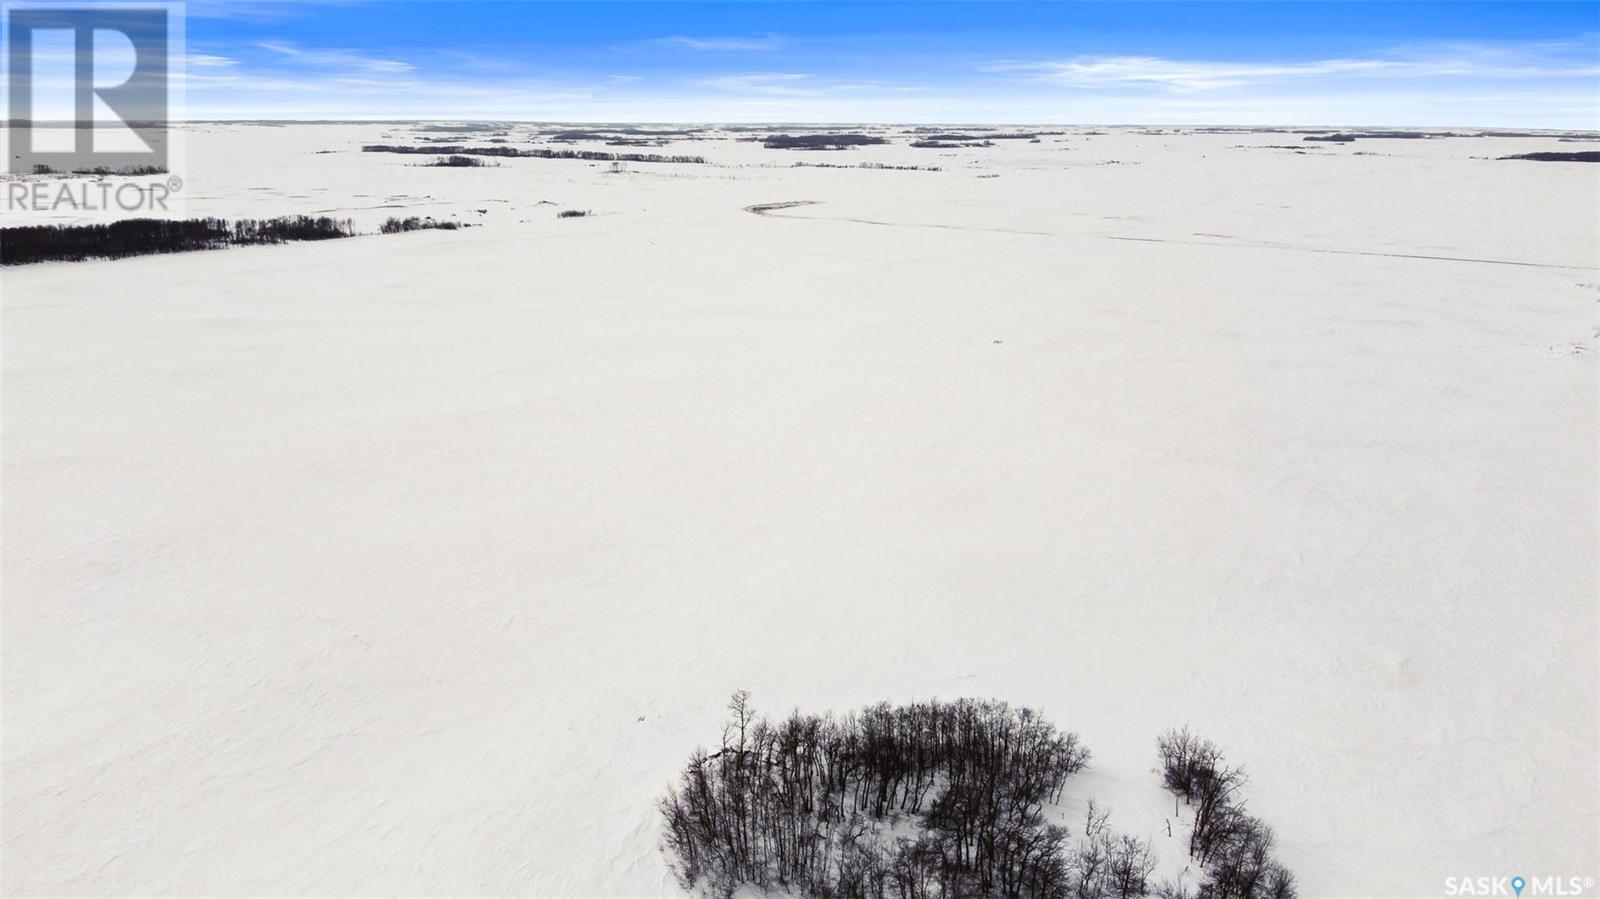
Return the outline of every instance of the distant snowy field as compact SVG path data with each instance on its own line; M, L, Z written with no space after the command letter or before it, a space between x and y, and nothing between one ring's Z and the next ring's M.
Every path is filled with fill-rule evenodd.
M695 746L715 741L729 692L746 687L762 712L845 710L882 699L995 697L1037 708L1094 752L1069 799L1111 806L1111 823L1180 858L1155 770L1156 734L1186 722L1250 771L1249 809L1272 826L1306 896L1439 896L1448 877L1598 875L1596 476L1597 165L1496 161L1505 153L1595 147L1551 139L1471 137L1304 145L1299 136L1088 129L958 151L887 145L840 152L775 151L718 131L658 148L571 144L574 149L705 155L709 166L510 159L491 169L416 168L425 157L358 152L363 143L418 143L410 125L198 125L188 137L189 215L335 214L371 231L388 215L434 215L480 228L4 270L4 890L11 895L680 895L659 852L655 802ZM788 167L790 163L940 165L941 172ZM758 216L745 207L808 201Z

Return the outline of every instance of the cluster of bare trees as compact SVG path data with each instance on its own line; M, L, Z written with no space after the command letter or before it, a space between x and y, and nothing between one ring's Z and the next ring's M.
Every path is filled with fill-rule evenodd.
M790 167L804 167L881 170L938 172L942 169L937 166L895 165L878 162L863 162L855 164L811 163L800 161L792 162Z
M326 217L286 216L267 219L243 219L232 222L218 218L181 219L130 219L100 224L28 226L0 229L0 265L14 265L48 261L78 261L95 258L113 259L141 255L216 249L231 246L350 237L355 233L350 220Z
M1031 710L988 700L929 701L898 706L879 704L842 717L795 714L777 722L755 715L743 690L730 703L731 717L716 752L697 751L660 804L666 827L665 846L687 888L701 887L726 895L742 884L784 888L822 899L952 899L959 897L1026 897L1030 899L1096 899L1144 896L1154 860L1145 842L1112 834L1092 804L1082 838L1074 842L1070 829L1045 821L1045 806L1058 802L1067 779L1085 766L1089 754L1074 734L1062 732Z
M233 221L229 242L234 245L273 244L294 241L324 240L352 236L356 234L350 219L337 219L325 216L294 215L262 219L241 219Z
M615 153L598 151L554 150L542 148L521 150L520 156L547 159L575 159L597 161L652 163L706 164L707 160L703 156L630 153Z
M1085 818L1084 838L1079 841L1071 860L1076 879L1075 899L1092 899L1097 896L1112 899L1130 899L1150 895L1150 877L1158 862L1147 842L1131 836L1118 834L1107 827L1109 812L1098 807L1094 800L1089 800Z
M449 155L437 158L430 162L422 164L426 167L449 167L456 168L479 167L487 167L498 165L497 163L486 163L481 158L461 155Z
M579 150L556 150L545 148L518 148L506 146L466 146L454 145L420 146L374 144L361 147L364 152L379 152L403 154L444 154L468 156L486 156L511 158L569 159L595 161L612 161L646 163L671 163L704 164L708 161L703 156L625 153Z
M1207 874L1194 899L1294 899L1296 893L1293 875L1273 858L1273 834L1271 828L1247 813L1240 792L1247 781L1243 768L1228 765L1214 743L1198 737L1186 729L1166 732L1157 740L1164 786L1187 803L1194 814L1188 852Z
M380 233L385 234L401 233L419 230L458 230L461 226L459 222L448 220L436 220L431 217L409 216L411 217L389 217L380 227Z

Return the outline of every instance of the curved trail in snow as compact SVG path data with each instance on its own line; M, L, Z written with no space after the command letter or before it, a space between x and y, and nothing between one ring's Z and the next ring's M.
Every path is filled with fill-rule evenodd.
M1390 252L1303 246L1242 240L1219 241L1101 234L1092 236L1110 240L1278 250L1316 253L1529 267L1575 271L1594 271L1593 267L1515 260ZM1056 236L1055 232L923 223L905 223L840 216L781 215L781 211L805 206L820 205L821 201L802 200L757 204L744 207L745 211L765 217L820 221L839 221L882 226L924 228L992 233L1004 233L1037 236Z
M1153 243L1184 244L1190 245L1282 250L1315 253L1425 260L1556 269L1575 271L1593 271L1594 267L1552 263L1472 257L1467 257L1301 246L1287 244L1241 240L1226 241L1110 235L1101 235L1104 239Z
M839 216L816 216L778 215L779 211L803 206L820 205L821 201L788 201L775 203L757 204L744 207L745 211L765 217L790 218L801 220L828 221L839 221L881 226L936 229L992 233L1017 234L1035 236L1055 236L1053 232L1047 232L1017 229L979 227L941 224L896 222Z

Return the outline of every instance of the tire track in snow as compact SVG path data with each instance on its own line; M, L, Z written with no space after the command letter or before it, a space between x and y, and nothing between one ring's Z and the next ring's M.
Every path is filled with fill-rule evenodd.
M1217 241L1109 235L1101 235L1104 239L1136 242L1186 244L1190 245L1285 250L1315 253L1459 262L1581 271L1593 271L1594 267L1512 260L1374 251L1302 246L1266 242L1244 241Z
M1102 239L1123 241L1284 250L1301 252L1488 264L1590 272L1596 267L1512 260L1315 247L1248 241L1217 241L1113 235L1095 235ZM907 223L838 216L779 215L780 211L805 206L820 205L821 201L806 200L758 204L744 207L745 211L765 217L790 218L804 220L849 222L881 226L925 228L993 233L1005 233L1038 236L1056 236L1054 232L923 223Z
M790 218L802 220L827 221L840 221L880 226L935 229L993 233L1017 234L1035 236L1055 236L1053 232L1045 232L1019 229L995 228L925 223L907 223L838 216L814 216L778 215L777 211L804 206L819 205L821 201L786 201L786 202L758 204L744 207L745 211L766 217Z

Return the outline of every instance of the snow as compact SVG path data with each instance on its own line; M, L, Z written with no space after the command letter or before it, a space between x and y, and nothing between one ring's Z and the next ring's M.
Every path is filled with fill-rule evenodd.
M1074 796L1112 807L1112 827L1164 841L1172 804L1154 772L1157 733L1186 723L1250 771L1249 809L1271 825L1305 896L1438 896L1448 876L1598 873L1596 422L1597 166L1494 160L1551 146L1541 139L1366 140L1291 153L1285 134L1068 134L968 150L773 151L726 137L615 151L704 154L707 167L515 159L491 169L419 169L419 157L356 152L362 143L413 142L404 125L196 125L188 138L189 215L348 215L369 231L390 214L452 216L481 227L4 271L4 891L9 895L679 895L657 848L656 800L695 746L715 741L729 692L747 687L763 712L844 710L879 700L990 695L1040 709L1094 752ZM943 166L940 172L789 168L791 161ZM758 216L746 206L813 200Z

